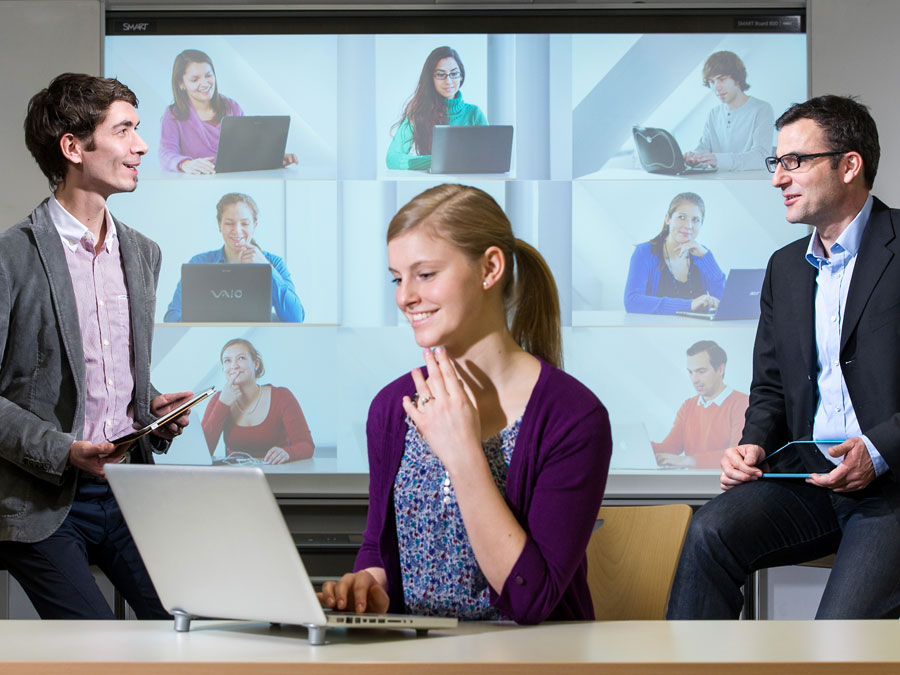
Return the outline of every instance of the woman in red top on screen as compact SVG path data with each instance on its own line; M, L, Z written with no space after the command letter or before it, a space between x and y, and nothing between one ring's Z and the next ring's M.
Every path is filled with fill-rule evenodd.
M211 455L215 452L220 437L224 435L227 457L240 458L256 458L267 464L278 464L309 458L314 454L314 444L306 420L296 399L289 389L268 384L260 385L257 381L265 372L261 355L249 341L240 338L229 340L222 349L220 355L226 382L222 391L215 394L206 409L201 423Z
M220 94L217 83L216 72L210 57L200 50L190 49L181 52L174 61L172 73L173 102L166 110L162 119L159 156L162 167L168 171L195 174L215 174L215 160L218 148L222 121L226 116L243 116L244 112L237 102ZM284 165L297 163L297 157L292 154L285 154Z

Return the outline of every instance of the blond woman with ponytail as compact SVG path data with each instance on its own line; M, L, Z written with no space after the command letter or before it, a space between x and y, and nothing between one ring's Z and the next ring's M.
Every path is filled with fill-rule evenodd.
M425 372L418 368L385 387L371 403L367 427L370 474L370 506L364 541L352 573L324 585L321 600L325 606L354 611L394 612L457 616L462 619L511 619L521 623L594 618L587 582L585 552L603 494L612 447L607 412L593 393L560 369L562 358L559 302L555 282L546 261L532 246L514 237L508 218L489 195L473 187L443 184L423 192L399 210L388 227L388 263L396 288L396 299L423 350Z

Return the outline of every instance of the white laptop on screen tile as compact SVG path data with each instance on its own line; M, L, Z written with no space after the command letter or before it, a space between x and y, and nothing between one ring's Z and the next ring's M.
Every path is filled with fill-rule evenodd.
M309 644L323 644L326 630L333 627L391 629L413 629L420 635L431 629L455 628L458 619L407 615L342 613L322 610L293 539L261 468L173 466L114 464L105 467L108 480L164 607L175 616L175 631L189 631L192 618L208 617L303 625L308 629Z
M610 465L610 469L625 469L656 470L660 469L644 423L619 423L612 426L613 451Z

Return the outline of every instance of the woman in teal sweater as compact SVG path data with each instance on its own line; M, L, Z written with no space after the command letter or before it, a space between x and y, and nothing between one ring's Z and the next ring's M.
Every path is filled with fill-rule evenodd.
M433 130L435 125L487 125L487 119L478 107L464 102L459 91L465 79L465 70L458 53L447 45L434 49L428 56L421 72L417 88L406 106L402 118L395 126L395 132L387 153L386 161L388 169L405 169L426 170L430 168Z

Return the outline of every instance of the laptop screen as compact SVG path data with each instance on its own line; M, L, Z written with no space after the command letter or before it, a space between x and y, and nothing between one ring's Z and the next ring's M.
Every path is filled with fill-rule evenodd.
M266 264L186 264L182 266L182 321L187 322L269 322L271 317L271 296L272 274L271 267Z
M222 121L222 129L215 164L216 173L278 169L283 166L290 121L290 116L243 116L239 117L225 117Z
M460 126L440 125L434 127L431 173L464 173L501 174L509 171L511 158L513 135L513 127L509 125L475 126Z

